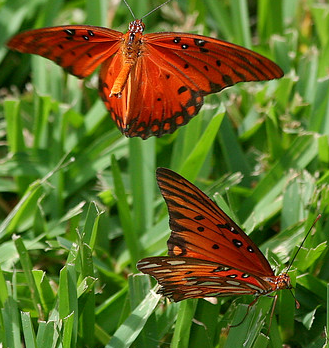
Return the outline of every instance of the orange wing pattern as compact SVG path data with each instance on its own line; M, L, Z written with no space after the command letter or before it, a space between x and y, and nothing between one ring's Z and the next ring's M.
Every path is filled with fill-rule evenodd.
M162 194L167 204L170 217L170 227L172 231L168 244L169 255L199 258L230 266L259 276L273 276L274 274L267 260L255 244L242 230L236 223L231 219L208 197L200 190L188 181L176 173L164 168L157 169L157 180Z
M118 51L123 34L117 31L95 26L67 25L69 26L62 26L45 28L28 31L19 34L13 37L6 45L10 48L25 53L30 53L40 55L53 61L62 67L70 73L80 78L83 78L91 74L100 64Z

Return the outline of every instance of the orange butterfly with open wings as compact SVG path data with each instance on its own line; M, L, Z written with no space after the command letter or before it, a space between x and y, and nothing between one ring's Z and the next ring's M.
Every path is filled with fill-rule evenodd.
M151 136L160 137L165 134L173 133L177 128L186 124L198 113L203 103L204 96L221 90L242 81L262 81L283 77L283 70L270 60L254 52L231 43L204 36L185 33L166 32L143 34L145 26L142 20L136 19L129 24L128 32L124 33L101 27L82 25L72 25L44 28L23 32L13 37L7 44L9 48L22 52L37 54L52 60L70 73L80 78L88 77L100 64L99 83L99 93L114 121L122 133L128 137L140 137L145 139Z

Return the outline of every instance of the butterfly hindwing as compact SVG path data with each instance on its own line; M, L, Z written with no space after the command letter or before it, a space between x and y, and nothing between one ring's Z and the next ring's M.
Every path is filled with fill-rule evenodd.
M137 265L138 269L144 273L150 275L156 279L160 285L159 293L176 302L190 298L215 297L237 295L253 294L270 291L271 287L262 279L239 270L205 260L183 257L179 258L175 257L151 257L140 260Z
M102 64L100 75L100 93L103 100L113 119L124 134L130 137L138 136L145 139L152 135L159 137L168 133L173 133L175 129L189 122L192 117L197 114L203 103L203 97L197 92L185 87L185 83L180 76L167 71L157 62L150 58L153 56L145 53L137 62L128 79L125 89L123 90L121 98L116 98L110 97L111 88L118 74L122 67L122 58L118 56L113 57L112 61L108 60ZM180 100L176 95L177 90L180 94ZM138 82L143 80L143 84Z

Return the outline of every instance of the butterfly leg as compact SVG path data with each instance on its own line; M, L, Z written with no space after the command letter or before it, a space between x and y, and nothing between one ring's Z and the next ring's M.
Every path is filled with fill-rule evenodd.
M269 324L266 334L267 337L269 335L269 333L271 326L274 313L274 312L276 305L278 297L278 295L274 295L276 296L269 296L271 297L275 298L274 299L271 312Z
M269 325L266 335L268 336L272 322L273 317L275 308L276 306L278 295L273 295L275 296L268 295L268 297L273 297L274 299L271 312L270 318ZM299 307L300 309L300 305L299 303L291 291L293 297L294 297L296 305L297 310Z
M237 324L233 325L229 325L229 328L241 326L240 325L243 323L247 316L249 312L253 305L254 306L258 300L259 297L256 297L248 306L247 311L242 320Z

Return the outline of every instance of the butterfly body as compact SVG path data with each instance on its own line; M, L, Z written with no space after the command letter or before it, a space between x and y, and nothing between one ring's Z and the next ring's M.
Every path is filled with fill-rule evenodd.
M144 23L140 20L135 20L130 23L127 33L100 27L83 25L74 25L53 27L33 30L18 34L7 43L8 47L21 52L37 54L52 60L70 73L80 78L90 75L97 67L101 66L99 76L99 93L112 118L122 133L128 137L140 137L145 139L151 136L160 136L174 132L177 128L186 124L198 113L203 103L204 96L218 92L227 87L243 81L262 81L283 77L283 72L277 65L268 59L248 49L221 40L194 34L168 32L144 34Z
M122 45L121 49L123 61L122 62L122 68L113 84L109 97L113 97L114 96L118 98L122 98L122 92L126 84L132 69L134 69L138 58L141 54L142 46L141 38L145 27L144 23L140 20L136 20L130 23L128 32L123 36Z
M265 257L249 237L209 198L201 191L185 179L176 173L164 168L158 168L157 177L159 187L168 207L170 218L171 235L168 241L168 257L151 257L140 260L136 266L139 270L154 277L160 284L159 293L176 302L190 298L199 298L221 296L242 295L247 294L257 296L266 295L278 290L291 288L290 276L285 273L276 276Z

